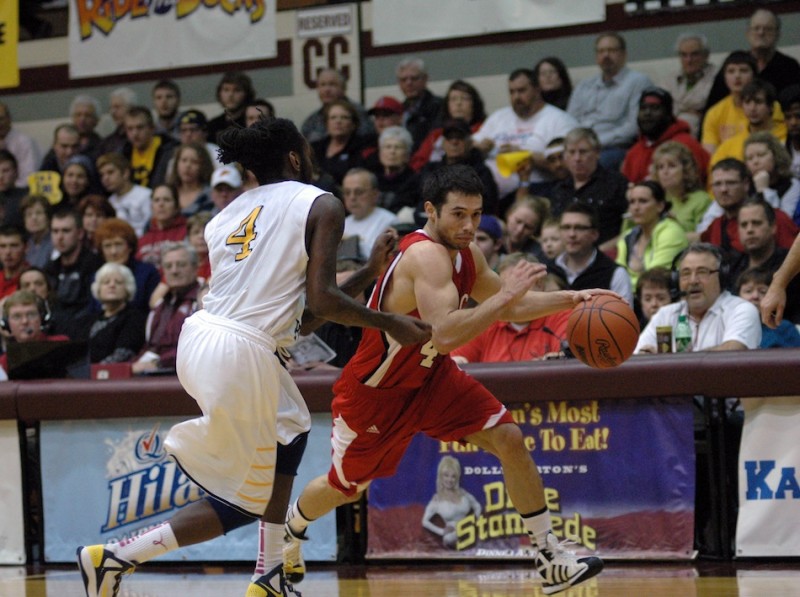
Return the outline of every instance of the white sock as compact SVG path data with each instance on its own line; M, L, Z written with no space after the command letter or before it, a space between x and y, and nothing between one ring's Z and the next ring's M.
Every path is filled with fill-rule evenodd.
M140 564L166 553L177 549L179 545L169 522L166 522L155 527L143 531L138 535L107 547L119 557L136 564Z
M547 545L546 540L547 535L551 532L551 522L549 510L546 507L543 511L537 512L527 516L522 517L523 523L534 547L541 549Z
M253 582L283 562L282 553L284 542L285 529L283 524L259 521L259 551L256 566L252 578Z
M300 510L298 505L298 501L295 501L289 509L287 513L287 523L289 527L296 536L300 537L304 536L305 530L309 525L313 521L305 517Z

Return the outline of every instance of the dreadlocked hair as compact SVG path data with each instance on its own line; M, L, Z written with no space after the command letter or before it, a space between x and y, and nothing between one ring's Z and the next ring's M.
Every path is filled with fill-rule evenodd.
M253 173L261 184L282 177L287 154L292 151L302 155L306 141L291 120L280 118L267 119L263 118L248 127L229 127L220 133L218 139L220 161L225 164L237 162Z

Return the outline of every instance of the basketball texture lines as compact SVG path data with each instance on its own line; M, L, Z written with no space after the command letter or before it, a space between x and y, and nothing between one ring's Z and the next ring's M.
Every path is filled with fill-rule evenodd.
M603 369L619 366L632 355L639 337L640 329L637 318L627 303L614 297L601 295L576 305L568 320L567 329L567 339L574 356L590 367Z

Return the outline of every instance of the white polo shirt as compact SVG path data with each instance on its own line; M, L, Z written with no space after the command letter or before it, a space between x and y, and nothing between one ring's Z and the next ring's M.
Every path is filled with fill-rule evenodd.
M749 349L755 349L760 345L762 333L759 311L752 303L724 291L698 323L690 317L688 319L692 329L692 351L702 351L732 340L740 342ZM672 326L674 330L677 325L679 315L688 315L687 301L683 300L678 302L662 306L648 323L642 332L634 352L639 353L644 346L657 347L656 328L660 326Z

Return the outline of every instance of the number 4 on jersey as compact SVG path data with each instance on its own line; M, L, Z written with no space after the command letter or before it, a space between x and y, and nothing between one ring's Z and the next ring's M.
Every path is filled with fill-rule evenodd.
M263 207L259 206L252 210L248 216L242 220L236 230L227 237L226 241L226 245L237 245L241 247L239 251L235 255L235 260L240 261L247 258L251 252L251 248L250 244L256 239L257 235L255 223Z

